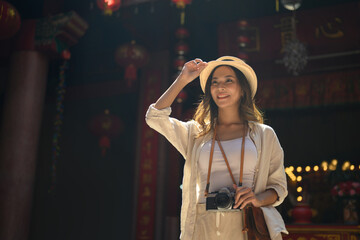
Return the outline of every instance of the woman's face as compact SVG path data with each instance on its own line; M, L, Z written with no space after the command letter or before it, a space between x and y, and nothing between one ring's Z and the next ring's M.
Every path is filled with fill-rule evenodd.
M218 107L219 108L226 108L233 107L237 109L240 103L240 99L242 96L242 90L238 80L234 71L231 67L225 66L219 66L214 72L212 77L211 82L210 90L212 98Z

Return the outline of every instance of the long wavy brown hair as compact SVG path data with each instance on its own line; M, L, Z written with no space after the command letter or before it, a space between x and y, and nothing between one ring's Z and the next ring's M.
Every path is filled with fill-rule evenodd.
M238 112L239 110L239 116L245 121L253 121L263 123L263 113L256 107L255 101L252 97L250 86L246 78L242 72L236 68L228 65L220 65L213 69L207 80L205 88L205 92L200 103L197 108L193 118L196 121L201 125L202 131L199 133L198 138L205 135L215 128L216 120L218 116L218 108L216 104L212 98L210 90L211 85L211 81L214 72L218 67L223 66L227 66L234 70L237 78L243 91L243 96L241 97Z

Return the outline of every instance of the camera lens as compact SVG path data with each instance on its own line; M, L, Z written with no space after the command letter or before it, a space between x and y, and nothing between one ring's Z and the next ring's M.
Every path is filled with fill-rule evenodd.
M215 201L217 205L218 209L230 209L232 205L232 203L231 199L227 193L218 193L215 198Z

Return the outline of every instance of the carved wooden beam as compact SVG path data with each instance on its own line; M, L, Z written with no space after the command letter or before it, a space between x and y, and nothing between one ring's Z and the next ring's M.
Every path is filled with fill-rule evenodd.
M16 38L15 50L36 50L47 54L52 57L59 57L63 51L78 43L79 39L83 36L88 28L87 22L83 19L74 11L71 11L67 13L63 13L46 18L33 20L25 20L19 34L17 40Z

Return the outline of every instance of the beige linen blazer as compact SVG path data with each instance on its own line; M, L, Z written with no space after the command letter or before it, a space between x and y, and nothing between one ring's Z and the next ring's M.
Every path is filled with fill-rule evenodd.
M198 123L192 120L187 122L183 122L170 117L171 111L170 107L158 111L152 103L147 112L145 118L148 125L161 134L181 153L185 160L182 188L181 226L181 232L180 239L185 240L192 240L196 217L196 176L198 164L197 164L202 146L211 139L212 132L202 137L196 138L200 131L200 127ZM288 234L283 219L275 207L282 203L287 194L287 182L284 167L284 156L282 148L273 129L267 125L254 122L249 122L250 132L250 136L256 147L259 160L256 169L254 180L254 194L260 193L270 188L275 190L278 195L277 201L271 206L262 207L271 238L274 240L282 239L281 232Z

